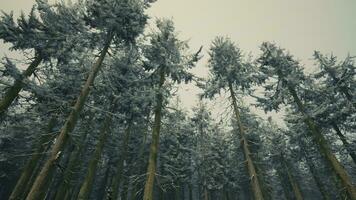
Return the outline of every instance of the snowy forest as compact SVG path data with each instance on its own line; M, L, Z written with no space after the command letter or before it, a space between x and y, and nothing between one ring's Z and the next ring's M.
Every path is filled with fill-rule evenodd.
M91 199L108 200L284 200L320 199L325 200L356 200L356 64L353 55L335 56L330 52L315 51L310 56L316 70L309 73L299 59L282 46L272 41L262 42L258 47L259 53L252 54L239 47L239 43L227 35L218 35L210 40L209 46L203 45L199 48L190 48L188 38L181 37L181 31L176 28L173 18L152 18L146 11L155 5L155 0L89 0L51 3L46 0L36 0L30 12L23 12L18 17L11 12L2 12L0 16L0 41L9 47L8 51L18 52L22 58L1 55L0 72L0 200L86 200ZM199 88L196 105L189 109L183 108L179 91L185 83ZM193 73L194 68L202 61L209 76ZM267 115L256 114L256 109ZM272 112L274 117L266 114Z

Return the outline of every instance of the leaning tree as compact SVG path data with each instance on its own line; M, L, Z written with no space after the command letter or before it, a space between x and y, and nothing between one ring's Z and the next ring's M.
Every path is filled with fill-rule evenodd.
M238 133L239 133L248 171L251 181L251 186L255 199L264 199L264 195L262 191L255 164L251 155L251 151L246 134L246 128L242 121L241 111L238 104L239 102L237 93L247 93L251 91L251 87L253 83L253 79L254 67L248 62L244 60L241 50L228 38L221 37L217 37L213 42L210 49L210 56L209 65L211 75L206 85L204 95L208 97L212 97L220 93L221 89L227 91L230 95L231 105L235 115L235 119L238 126Z
M320 152L328 162L333 171L338 177L348 194L352 198L356 198L356 188L353 184L351 179L344 168L338 160L332 151L320 128L311 116L312 114L306 107L301 97L304 93L307 84L310 84L310 80L305 76L299 63L289 53L273 44L269 43L263 43L261 47L262 54L257 61L260 65L258 74L259 82L263 85L267 92L265 98L260 98L259 101L268 109L279 109L281 104L285 104L292 105L301 114L306 125L308 126L310 135L314 140L318 146Z
M147 171L147 178L144 191L144 200L153 200L153 189L155 176L157 165L157 158L159 142L159 138L161 126L162 110L166 104L167 100L167 96L170 96L169 85L173 83L189 82L193 79L193 75L187 71L189 69L195 66L195 64L199 59L199 54L201 49L195 54L187 54L188 47L187 43L178 39L175 30L173 22L170 20L162 19L164 20L157 20L157 30L150 35L150 42L143 50L143 54L145 58L144 62L144 66L147 71L152 71L152 77L154 84L155 92L154 119L152 133L152 141L150 147L150 152Z

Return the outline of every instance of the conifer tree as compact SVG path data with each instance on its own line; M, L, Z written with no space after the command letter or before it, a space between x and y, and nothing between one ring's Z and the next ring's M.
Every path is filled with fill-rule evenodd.
M338 92L344 95L344 99L345 97L356 110L356 105L354 97L356 84L355 77L354 79L355 73L355 65L354 58L348 55L345 60L337 64L337 58L332 55L328 58L319 52L315 50L314 57L321 70L316 76L319 78L326 77L324 82L328 88L333 89Z
M53 6L42 0L37 0L37 4L34 6L29 14L28 19L23 12L17 20L17 24L14 20L13 13L3 13L0 20L0 38L6 43L11 43L11 49L24 51L33 50L34 52L34 57L29 65L22 73L15 77L11 77L14 79L14 83L8 88L7 88L0 101L0 115L3 115L8 108L17 97L25 85L26 79L33 75L41 63L50 61L51 58L64 59L65 61L66 56L73 51L78 51L86 46L81 41L87 29L80 17L82 12L80 3L69 6L59 3ZM80 43L83 45L81 46L76 46Z
M260 183L257 176L259 176L256 171L256 167L251 156L251 151L249 146L249 142L246 137L246 127L242 124L241 113L238 105L237 92L245 93L249 91L251 87L254 69L252 65L244 61L240 50L229 38L217 37L213 42L210 51L210 57L209 64L211 76L207 83L205 90L205 96L212 97L224 89L230 94L231 101L231 105L233 109L236 121L238 125L238 132L240 136L247 167L251 182L251 186L253 193L254 199L264 199Z
M308 84L308 80L303 73L299 63L289 54L283 50L270 43L263 43L261 47L262 54L258 60L260 67L260 76L259 74L260 81L265 83L264 88L270 92L266 94L266 99L258 99L265 105L267 109L278 109L281 103L288 103L293 105L301 114L305 123L309 127L310 134L317 144L321 154L325 157L333 171L338 177L351 199L356 197L356 188L353 184L349 176L344 168L332 152L330 147L322 133L320 127L318 127L303 103L300 97L300 92L303 92L303 84ZM269 82L265 80L274 80L277 82Z
M157 158L159 143L159 138L161 126L162 110L166 103L167 90L167 86L164 85L170 80L166 78L170 78L171 82L177 82L179 83L183 81L188 82L192 80L193 75L186 71L193 67L198 60L198 58L200 51L194 55L186 55L184 54L187 48L187 43L179 40L176 35L174 26L172 21L164 19L165 20L157 20L156 24L158 30L150 35L150 43L144 50L144 56L147 60L145 63L146 70L153 71L152 74L156 92L154 111L154 122L152 132L152 141L150 147L150 152L147 173L147 178L144 191L144 200L153 200L153 190L155 177L157 169Z
M113 0L109 0L105 1L87 1L88 13L86 21L90 26L99 31L101 35L103 43L99 58L97 60L93 65L78 97L73 108L61 130L52 149L51 153L48 159L45 163L32 188L26 200L33 200L37 199L42 189L46 183L47 176L53 169L54 171L55 164L67 142L69 135L74 129L80 113L89 94L91 88L98 73L102 66L105 57L114 39L117 42L132 42L143 30L147 18L144 12L145 5L140 1L138 0L129 1L125 2Z

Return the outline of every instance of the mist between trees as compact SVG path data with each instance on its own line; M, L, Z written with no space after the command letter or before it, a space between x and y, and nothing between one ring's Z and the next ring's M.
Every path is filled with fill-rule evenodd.
M103 199L186 200L285 199L356 199L356 180L355 90L356 86L354 57L348 56L344 60L315 50L313 57L317 71L310 74L304 73L302 65L288 51L271 42L261 43L259 55L248 56L227 36L213 38L209 47L191 49L186 41L180 38L171 19L156 19L154 25L148 25L147 9L154 5L154 1L132 0L90 0L73 3L59 3L51 4L44 0L37 0L31 11L16 18L10 13L2 13L0 21L0 39L10 46L9 50L22 53L26 59L20 60L4 56L0 63L0 199L23 200L62 199ZM200 102L190 111L182 109L177 92L179 85L189 83L201 88ZM271 118L265 119L252 112L255 108L284 114L284 125L278 124ZM205 78L191 72L204 55L208 57L209 77ZM211 114L213 102L224 101L225 107L218 118ZM252 106L243 101L248 97L256 102Z

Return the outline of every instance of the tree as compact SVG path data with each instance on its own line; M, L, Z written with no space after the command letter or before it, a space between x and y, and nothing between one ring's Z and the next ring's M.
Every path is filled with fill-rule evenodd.
M29 50L34 50L34 58L26 69L20 74L14 77L12 77L14 80L13 84L7 88L0 101L0 115L3 115L8 108L17 97L25 85L26 79L33 75L42 62L47 62L52 58L63 59L75 49L77 51L85 47L84 43L78 42L81 38L79 36L84 34L87 29L80 18L81 14L80 4L74 4L70 7L59 3L54 6L50 6L46 1L38 0L37 5L33 7L27 20L23 12L17 22L17 23L14 22L13 13L8 14L4 13L1 17L0 34L0 38L6 43L11 43L11 49L24 51ZM75 45L79 43L83 44L81 47ZM40 18L37 17L37 10Z
M132 46L125 51L123 56L117 56L114 60L111 68L112 72L109 76L109 81L113 84L112 89L118 93L119 99L121 105L117 108L119 113L123 116L122 123L124 131L122 135L119 139L123 140L119 148L120 152L117 159L116 166L116 171L109 187L110 194L108 194L106 198L117 199L119 195L119 188L123 178L124 165L128 160L130 138L135 129L137 123L144 120L146 112L151 109L152 96L151 92L150 80L146 80L148 75L144 70L140 64L141 54L138 53L139 49L139 46ZM121 87L125 85L125 88Z
M243 62L242 54L238 47L228 38L218 37L214 40L210 50L210 55L209 66L211 70L211 76L207 83L205 90L205 96L212 97L218 93L220 93L220 90L225 89L230 93L231 105L234 111L236 123L237 122L243 150L245 157L249 175L251 180L251 186L255 199L264 199L260 183L258 179L255 165L251 157L251 153L248 140L247 140L245 132L246 127L242 124L241 117L236 94L236 90L240 92L246 92L251 88L252 78L253 66L247 62Z
M318 145L320 152L329 163L330 166L337 175L348 194L352 198L356 198L356 189L347 173L343 167L332 152L320 129L311 117L309 112L306 109L299 96L297 91L302 92L303 90L303 84L307 84L307 80L303 73L301 68L298 62L294 60L292 56L286 53L281 49L270 43L263 43L261 47L262 53L258 60L260 67L260 73L259 77L262 83L266 83L263 87L268 91L276 91L273 93L266 94L267 99L260 99L268 109L275 108L273 109L278 109L281 103L289 103L296 106L296 108L303 116L303 120L309 128L311 135ZM265 80L272 80L276 80L276 82L269 83Z
M56 120L53 116L53 118L49 120L48 125L46 132L43 137L41 137L39 142L36 146L36 150L26 164L22 173L18 181L9 198L10 200L22 199L25 192L27 183L30 181L31 176L35 170L36 167L43 153L48 146L49 145L45 145L48 144L53 136L52 131L56 124Z
M154 121L152 133L152 141L150 147L150 152L147 173L147 178L144 193L144 200L153 200L153 189L157 163L157 157L159 142L159 136L161 127L162 109L165 104L164 96L168 95L165 85L167 77L170 77L172 82L176 82L180 83L182 81L188 82L192 80L193 76L185 70L193 67L198 60L198 58L200 51L194 55L185 56L183 53L187 48L187 43L178 40L174 28L173 22L169 20L157 20L156 24L158 30L150 35L150 43L144 50L144 55L146 59L145 66L146 70L150 71L153 70L152 76L154 77L155 93L156 93L154 111Z
M171 111L165 112L163 123L161 138L160 152L158 156L158 169L159 177L157 177L157 184L162 197L181 199L184 197L184 193L185 185L187 185L191 176L190 171L192 150L192 140L193 140L191 127L188 122L187 114L177 106Z
M354 72L354 63L352 57L347 57L344 61L339 64L336 64L336 57L332 56L328 59L319 52L315 52L314 56L317 64L320 69L313 77L316 80L307 97L311 103L310 107L314 110L313 115L317 122L323 126L333 130L342 142L347 152L348 152L354 163L356 163L356 155L347 137L342 131L350 129L349 127L352 123L354 111L356 107L352 99L353 90L352 89L356 82L352 79ZM320 106L320 102L323 102Z
M48 63L46 67L39 69L36 73L40 83L29 82L25 89L30 93L23 98L27 101L18 105L30 107L28 112L33 112L44 119L41 121L47 121L47 118L52 118L57 122L53 125L56 126L60 124L66 114L71 111L67 108L69 102L73 102L77 94L80 90L81 81L86 77L77 76L88 70L86 68L81 66L85 63L90 63L90 61L86 60L87 52L82 52L84 53L70 54L69 53L67 59L70 61L62 62ZM32 155L30 160L32 164L26 165L23 170L23 175L18 181L17 185L12 192L14 194L9 198L14 198L18 195L26 195L28 191L25 191L26 186L31 185L33 181L29 181L29 178L37 175L37 170L34 169L41 164L40 160L52 144L52 140L57 136L57 128L56 131L45 132L34 135L35 141L38 137L39 141L34 150L35 154ZM23 115L23 112L18 112L17 115ZM81 67L71 67L74 65L78 65ZM13 115L9 113L8 118ZM22 110L21 108L17 110Z
M333 89L338 92L342 93L344 96L355 109L356 105L353 95L355 93L355 89L356 83L354 78L355 72L355 67L354 58L349 56L343 61L337 64L337 58L332 55L328 58L319 52L315 50L314 57L318 64L321 70L316 76L320 78L322 77L326 77L324 82L328 87Z
M73 108L61 130L52 149L51 155L45 163L32 188L27 198L27 200L37 199L40 192L44 186L46 181L47 175L54 169L55 163L60 155L60 153L66 144L69 135L75 127L79 115L89 94L90 90L99 71L106 55L113 40L120 42L124 41L129 42L133 40L137 35L141 33L146 22L146 17L144 14L144 6L140 1L120 2L113 0L108 0L106 1L102 1L100 5L94 1L88 1L88 15L89 19L87 21L94 27L101 31L100 33L103 34L104 39L103 47L99 57L92 67L87 79L82 88L80 95L79 95ZM106 13L107 14L115 19L111 21L107 19ZM112 5L118 2L118 6L114 6Z
M95 176L97 168L97 166L100 160L106 141L110 134L110 128L112 124L113 117L111 114L107 114L105 117L102 127L100 131L100 135L93 154L89 162L87 173L83 182L80 189L77 200L86 200L89 198L90 192L91 191ZM111 106L111 112L115 111L114 108L115 108L117 103L117 99L111 98L111 102L109 103Z
M63 198L67 199L69 195L69 191L71 184L70 184L72 180L74 177L74 170L81 160L80 161L80 157L83 153L84 148L85 149L86 140L88 136L88 131L89 133L91 126L92 121L93 123L94 114L90 113L86 122L87 129L83 130L78 139L79 140L74 142L75 146L76 146L73 152L71 152L69 160L65 170L64 169L63 175L63 179L58 187L55 198L57 200L62 200Z

